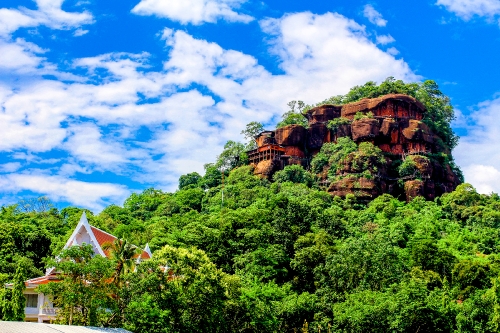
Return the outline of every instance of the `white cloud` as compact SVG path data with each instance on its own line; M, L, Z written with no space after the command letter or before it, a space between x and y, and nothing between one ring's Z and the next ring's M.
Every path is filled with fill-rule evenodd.
M500 171L492 165L471 164L463 168L464 177L466 182L471 183L476 189L479 193L488 194L493 192L498 193L500 192Z
M436 4L445 7L449 11L455 14L461 18L465 20L470 20L473 16L477 16L491 18L495 16L500 14L500 0L438 0Z
M0 8L0 36L9 34L15 31L21 27L26 27L33 26L37 25L34 18L24 14L17 10L8 9L4 8Z
M296 97L301 97L311 102L335 94L345 93L351 86L364 83L371 79L379 82L391 75L406 80L412 81L419 79L403 60L397 60L391 55L381 50L369 40L363 26L338 14L314 15L310 13L302 13L286 16L279 20L269 20L263 23L264 29L270 34L275 36L274 43L274 51L282 60L281 66L287 74L287 78L296 78L296 90L290 85Z
M85 199L80 199L70 190L70 186L83 186L68 179L76 174L108 171L166 189L175 189L180 174L193 171L201 172L203 164L214 160L227 140L240 140L240 132L248 122L255 120L271 125L280 116L289 100L301 99L309 103L318 102L333 95L346 93L350 87L372 80L381 81L390 75L410 82L419 79L405 62L379 49L368 37L363 26L338 14L315 15L311 13L299 13L278 18L261 21L262 30L268 34L271 52L277 57L283 74L274 75L261 66L254 57L237 51L224 49L218 44L198 39L182 31L165 30L162 37L170 49L161 71L149 71L149 54L114 53L74 60L75 69L88 71L74 81L34 80L16 90L0 84L0 151L11 152L27 151L26 158L53 151L66 154L59 163L59 168L51 167L47 174L22 174L20 178L2 178L10 185L0 190L26 189L44 194L62 191L61 198L80 205L102 206L105 197L114 200L124 193L122 186L108 184L96 186L94 195L85 194ZM30 175L39 185L28 187ZM53 187L45 187L44 178L55 183Z
M38 175L35 170L33 174L12 174L0 176L0 186L4 192L7 190L14 193L22 191L30 191L47 195L52 201L64 201L73 203L75 205L85 207L99 211L111 203L122 202L131 193L124 186L110 183L93 183L80 181L57 176L51 176L39 173Z
M387 23L387 20L383 19L383 18L382 14L377 11L372 5L368 4L364 6L363 14L371 23L381 27L385 27Z
M44 59L36 55L44 52L45 51L34 44L19 38L12 42L8 42L0 38L0 70L15 70L18 72L31 72L42 63Z
M376 37L377 44L385 45L388 44L395 42L395 39L390 35L380 35Z
M0 164L0 173L9 173L14 172L20 169L21 167L21 163L17 162L12 162L8 163Z
M202 24L206 22L213 23L220 19L232 22L242 22L247 23L253 20L251 16L239 13L233 10L240 7L246 0L156 0L141 0L132 10L133 13L140 15L154 15L167 18L185 24L191 23L197 25Z
M465 116L460 112L458 113L459 117L456 125L463 125L467 131L467 135L462 137L454 153L457 164L461 166L464 172L465 180L475 186L482 193L486 193L493 192L500 193L500 180L499 176L500 164L500 151L498 148L498 142L500 142L500 124L497 117L500 113L500 97L493 100L481 103L477 107L469 116ZM465 126L464 123L470 124Z
M391 47L387 49L386 52L391 55L395 56L399 54L400 53L399 50L398 51L395 47Z
M84 30L80 28L79 28L74 32L73 36L78 37L82 36L88 33L90 31L88 30Z
M12 9L0 8L0 36L7 36L21 27L35 27L40 25L44 25L53 29L67 29L76 28L82 25L93 23L93 16L88 12L75 13L63 11L61 8L64 0L35 0L38 10L31 10L26 8Z

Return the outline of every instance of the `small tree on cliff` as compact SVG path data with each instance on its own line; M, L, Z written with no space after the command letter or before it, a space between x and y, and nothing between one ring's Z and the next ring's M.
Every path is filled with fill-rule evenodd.
M264 127L262 123L256 122L254 121L247 124L244 130L241 131L241 134L244 135L244 136L248 143L247 144L247 150L255 149L256 147L256 143L254 139L257 135L263 131L264 131Z
M244 144L230 140L224 145L224 149L218 157L215 165L217 169L223 172L231 170L236 167L246 165L248 161L248 157L246 154L246 148Z
M307 127L308 125L307 119L303 115L303 111L309 107L302 101L297 101L293 100L287 104L290 110L286 112L282 115L282 120L277 124L277 128L286 127L284 126L295 124Z

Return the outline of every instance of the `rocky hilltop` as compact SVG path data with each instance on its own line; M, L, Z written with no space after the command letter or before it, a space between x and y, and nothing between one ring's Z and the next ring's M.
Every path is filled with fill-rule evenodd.
M450 150L439 136L433 132L423 121L426 110L425 106L414 98L406 95L390 94L378 98L366 99L343 105L322 105L311 109L303 115L307 118L308 126L290 125L270 131L265 131L256 136L257 149L247 152L250 164L254 165L255 174L268 178L286 166L295 164L300 165L316 174L327 191L333 195L344 196L350 193L362 199L372 199L384 193L389 193L395 196L405 196L407 200L417 196L422 196L431 200L444 193L453 191L460 182L460 178L454 170Z

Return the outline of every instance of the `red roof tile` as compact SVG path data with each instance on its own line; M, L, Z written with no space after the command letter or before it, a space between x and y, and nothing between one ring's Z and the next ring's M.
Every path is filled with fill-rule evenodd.
M50 282L58 282L61 280L60 279L57 274L52 274L48 275L31 279L25 282L26 287L27 286L32 285L42 285L47 284Z
M106 243L112 243L118 238L110 234L92 226L91 225L91 229L97 241L101 247ZM104 251L107 257L109 257L109 251Z

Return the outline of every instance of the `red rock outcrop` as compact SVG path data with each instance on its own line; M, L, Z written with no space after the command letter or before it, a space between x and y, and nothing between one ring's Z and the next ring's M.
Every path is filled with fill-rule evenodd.
M311 109L304 115L308 120L309 125L320 123L325 123L340 116L342 108L340 106L330 105L323 105Z
M431 199L446 192L453 191L459 183L459 179L449 164L425 157L434 154L451 155L449 149L443 142L423 121L426 110L423 104L412 97L399 94L390 94L378 98L366 99L340 106L332 105L324 105L310 109L305 115L308 121L308 128L298 125L290 125L271 131L262 132L255 138L258 148L248 152L250 163L255 166L255 174L271 179L273 173L291 164L299 164L307 168L311 160L320 150L325 143L335 142L342 137L350 137L355 143L369 142L379 148L385 155L385 163L369 170L375 176L366 178L356 163L348 163L340 167L337 175L330 181L325 171L319 176L327 186L327 190L333 195L344 196L351 193L362 199L370 199L387 192L410 200L416 196L422 196ZM415 174L403 176L394 173L398 166L408 157L415 167ZM405 186L400 186L401 180Z
M360 141L369 141L374 140L378 136L379 132L379 127L380 127L378 119L365 118L361 118L363 119L353 121L351 127L352 139L357 142Z
M284 127L276 129L274 136L275 140L278 145L287 146L298 146L303 145L306 139L307 131L303 126L299 125L289 125Z

